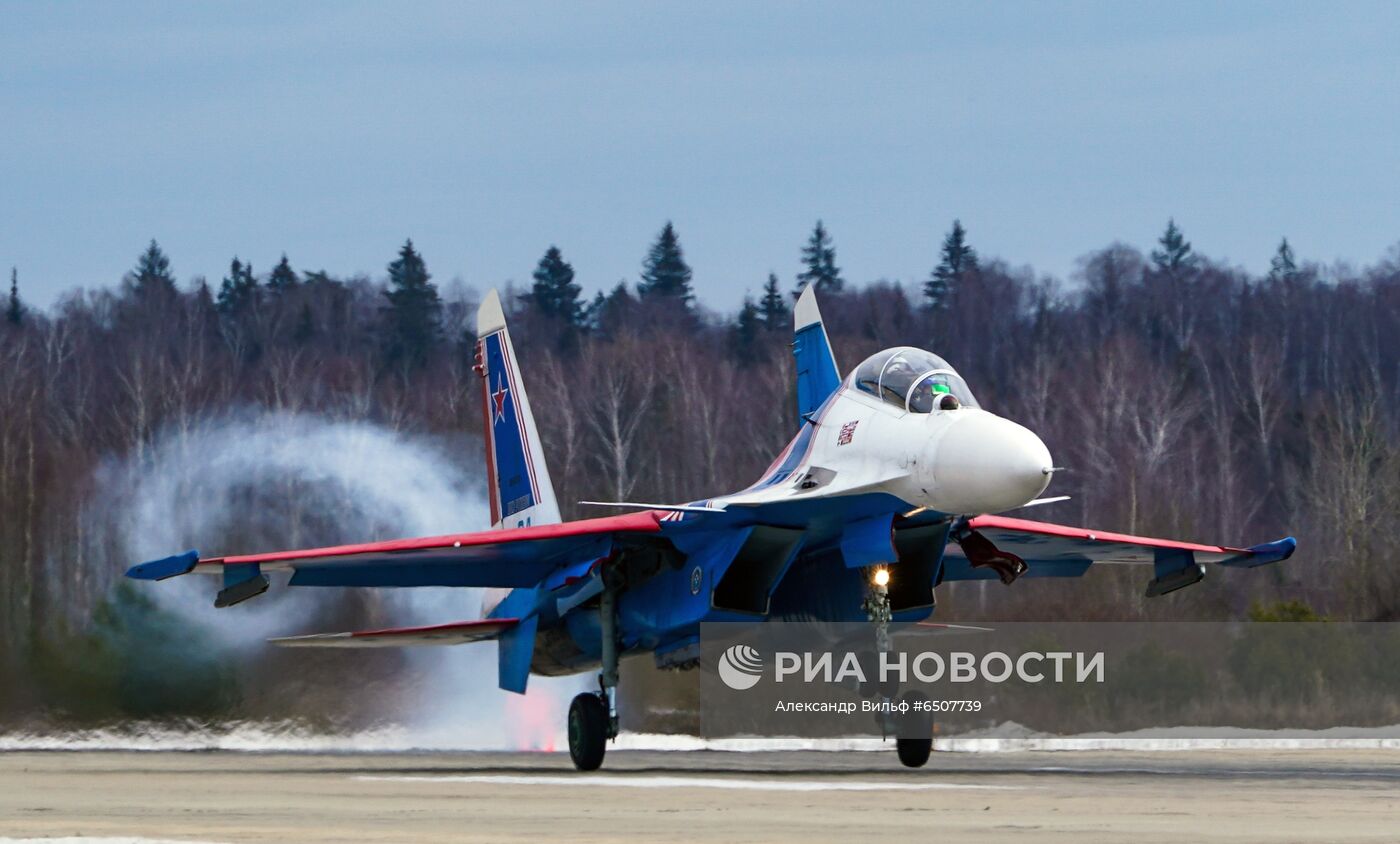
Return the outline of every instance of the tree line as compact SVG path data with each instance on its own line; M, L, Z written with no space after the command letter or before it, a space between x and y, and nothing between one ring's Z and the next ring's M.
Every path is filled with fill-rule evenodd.
M585 499L685 501L740 488L755 479L795 432L790 311L795 292L815 284L843 372L882 347L907 344L934 350L961 371L983 406L1039 431L1064 472L1049 492L1073 499L1025 514L1029 517L1233 545L1297 535L1301 550L1288 564L1261 571L1212 573L1204 585L1149 602L1141 596L1147 576L1117 568L1069 583L965 584L939 589L940 613L953 618L1238 618L1270 601L1290 600L1331 618L1400 619L1400 250L1363 269L1300 260L1282 240L1266 274L1259 277L1197 253L1174 220L1148 250L1117 242L1086 253L1067 281L1044 276L973 249L971 234L955 220L920 280L847 283L831 232L819 221L797 254L801 267L789 284L772 272L728 314L705 309L695 294L708 280L689 266L676 228L668 221L645 252L637 279L587 297L562 249L549 245L525 285L504 297L556 487L567 518L598 514L572 503ZM13 680L0 696L0 713L64 688L61 645L88 636L96 620L117 618L120 571L132 561L93 536L95 474L111 460L144 461L157 438L235 408L307 413L433 435L482 435L472 355L476 290L435 284L425 257L407 240L380 276L334 277L323 270L297 269L285 254L264 273L237 257L219 282L177 279L171 258L152 240L119 285L75 291L46 310L25 303L19 271L13 269L0 334L0 671ZM331 540L369 540L349 525ZM234 534L226 547L245 548L250 538ZM280 505L296 509L291 486Z

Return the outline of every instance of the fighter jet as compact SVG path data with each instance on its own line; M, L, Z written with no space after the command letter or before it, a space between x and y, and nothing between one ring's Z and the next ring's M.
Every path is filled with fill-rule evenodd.
M757 481L738 492L686 503L582 502L622 509L622 514L563 522L499 296L492 290L479 308L475 371L480 379L492 529L478 532L299 550L201 558L197 550L133 566L125 574L140 580L160 580L193 572L221 577L215 607L229 607L266 592L269 572L290 572L290 587L488 587L496 597L480 619L430 626L305 635L271 640L280 646L345 648L497 642L499 688L523 694L530 674L559 675L598 671L599 691L577 695L568 710L568 749L578 770L598 769L618 728L617 691L621 658L651 654L658 668L694 668L700 659L700 624L718 621L789 620L886 623L925 620L934 612L936 586L954 581L1079 576L1096 563L1140 565L1151 574L1145 594L1158 596L1202 581L1206 565L1252 567L1287 559L1295 549L1294 538L1243 548L1165 540L1025 520L1000 514L1060 498L1040 498L1058 469L1037 434L980 406L968 385L949 363L928 351L903 346L869 356L842 379L810 285L795 305L796 435ZM932 735L896 738L899 760L915 768L929 759Z

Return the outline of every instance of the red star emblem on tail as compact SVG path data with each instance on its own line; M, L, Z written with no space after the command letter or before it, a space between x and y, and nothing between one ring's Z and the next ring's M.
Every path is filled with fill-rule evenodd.
M503 420L505 415L504 404L509 391L506 387L503 379L498 379L498 389L491 394L495 408L495 419L498 421Z

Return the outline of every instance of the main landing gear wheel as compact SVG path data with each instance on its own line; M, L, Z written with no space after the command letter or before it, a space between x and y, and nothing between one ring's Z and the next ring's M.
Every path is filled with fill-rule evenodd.
M900 761L905 767L916 768L924 767L931 755L932 739L904 738L896 738L896 745L897 754Z
M919 690L912 690L905 693L900 699L905 711L900 717L898 725L899 734L904 737L896 737L896 749L899 760L905 767L916 768L923 767L930 758L932 746L933 720L927 706L928 698Z
M573 698L568 715L568 740L570 756L576 769L583 771L597 770L603 762L609 730L609 715L598 694L582 693Z

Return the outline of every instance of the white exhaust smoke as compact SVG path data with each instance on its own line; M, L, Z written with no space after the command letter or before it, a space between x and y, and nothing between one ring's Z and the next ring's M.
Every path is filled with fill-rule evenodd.
M165 432L141 454L103 467L93 493L102 534L115 529L118 549L132 563L196 548L206 554L248 552L485 529L490 521L480 482L480 449L463 436L451 444L374 425L304 414L263 412L232 415ZM408 712L362 736L377 750L391 744L407 749L553 749L562 746L564 716L570 696L587 684L586 678L533 679L525 699L496 689L496 648L480 644L407 649ZM275 574L268 594L225 610L211 607L216 579L195 575L139 585L143 593L252 661L265 651L267 637L308 632L307 625L346 598L346 590L327 588L287 589ZM379 589L372 596L375 619L393 627L480 618L482 590L443 588ZM279 734L295 747L306 743L298 728L269 729L264 724L255 729L266 749L276 749ZM357 738L345 735L348 750Z

